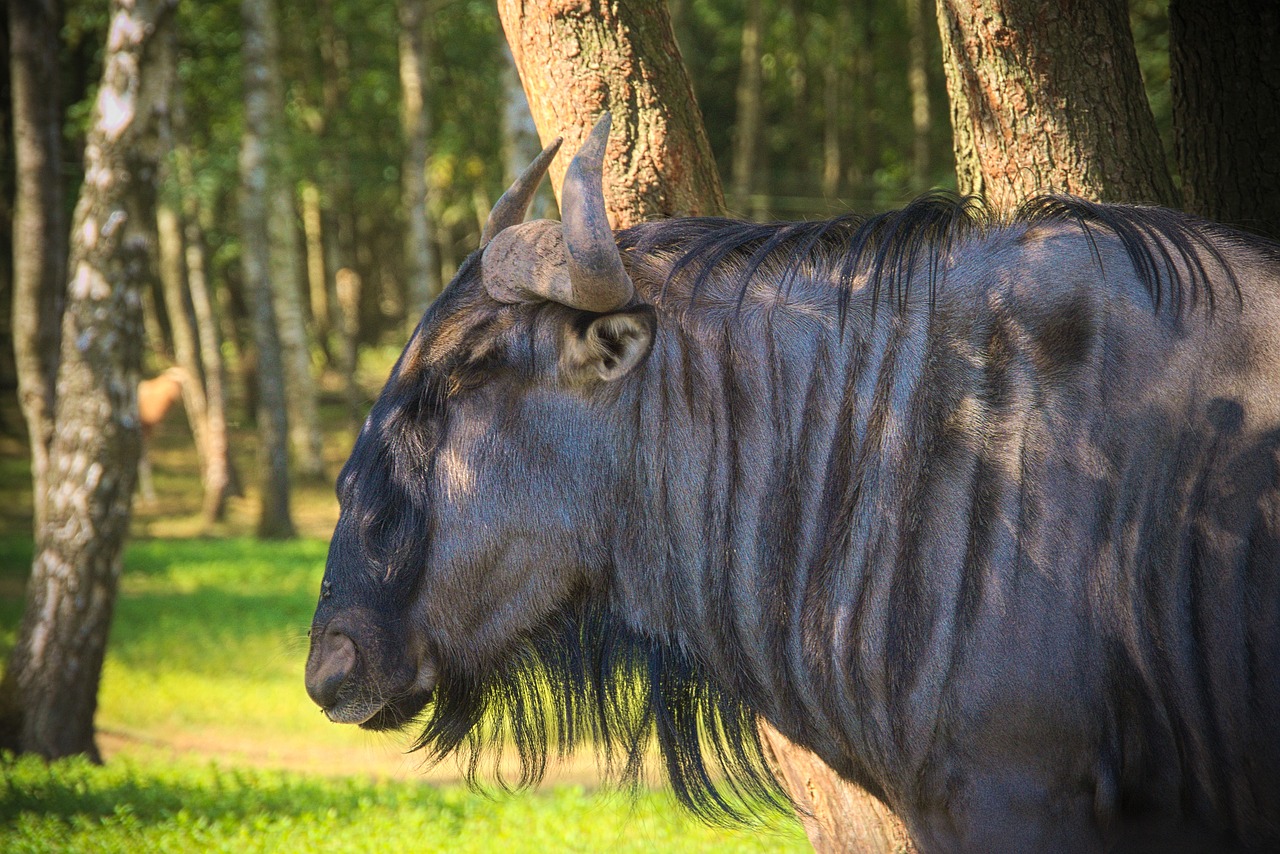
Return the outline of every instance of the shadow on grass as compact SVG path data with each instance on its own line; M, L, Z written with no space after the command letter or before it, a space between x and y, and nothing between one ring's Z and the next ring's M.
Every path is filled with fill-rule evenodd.
M12 824L23 814L36 814L69 822L102 821L125 812L141 823L169 823L182 814L214 821L247 821L264 815L296 817L323 816L330 820L356 816L375 808L395 811L410 805L446 823L461 823L470 811L466 802L430 786L399 782L374 782L357 779L308 778L282 772L173 766L146 768L118 762L102 768L76 758L47 764L38 758L0 756L3 789L0 793L0 826Z

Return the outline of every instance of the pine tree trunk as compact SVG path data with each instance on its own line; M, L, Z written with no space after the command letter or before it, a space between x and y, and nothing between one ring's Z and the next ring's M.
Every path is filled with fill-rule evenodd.
M702 215L723 210L723 195L692 88L675 40L664 0L632 0L624 4L591 3L587 12L580 0L553 0L533 5L516 0L498 0L499 14L543 142L563 135L565 151L576 151L598 117L606 109L613 111L614 137L633 157L606 156L605 191L614 228L656 217ZM568 158L557 157L550 166L557 197Z
M1177 201L1142 85L1125 0L1043 3L1038 0L938 0L938 17L951 105L954 144L960 191L984 196L999 209L1010 208L1029 196L1043 192L1066 192L1092 199L1172 204Z
M435 265L428 228L426 170L430 127L426 101L427 73L427 42L423 28L429 17L428 3L424 0L398 0L399 24L400 79L402 88L401 118L405 149L402 171L402 204L405 223L406 303L406 318L410 328L415 327L425 312L433 294L432 275Z
M36 529L43 528L49 447L52 440L55 382L61 338L61 320L66 299L68 233L62 194L62 114L59 102L58 41L61 17L57 1L10 0L8 7L16 184L13 224L13 336L20 404L28 427L32 459L33 503Z
M1169 5L1171 79L1176 147L1185 207L1198 214L1280 239L1280 5L1273 0L1250 0L1232 3L1176 0Z
M580 4L553 2L554 10L532 10L516 0L500 0L499 9L542 139L565 136L564 151L575 152L602 108L613 109L613 139L606 159L604 189L609 218L616 229L659 216L724 214L724 201L702 123L662 2L626 3L627 14L637 16L620 25L621 8L592 4L590 14L582 14ZM870 795L839 777L807 751L790 743L763 721L760 731L789 790L798 804L811 812L802 818L811 840L820 853L843 851L847 839L888 840L883 847L869 847L864 850L885 853L907 850L899 841L908 838L900 822ZM647 183L637 182L637 171L623 169L622 164L650 164L644 168L666 170ZM560 157L551 164L562 172L569 158ZM615 100L603 105L604 89ZM660 63L664 73L650 71ZM636 127L653 128L637 134Z
M260 538L286 538L294 535L289 502L288 443L289 434L283 360L271 279L270 195L271 191L269 146L273 127L270 69L270 33L274 28L273 0L242 0L245 116L245 130L240 154L241 190L240 212L244 287L250 304L253 338L257 353L257 418L261 480L261 509L257 529Z
M156 42L172 18L173 1L117 0L112 4L102 77L85 146L85 181L73 218L68 277L52 414L58 427L49 445L47 484L35 536L35 554L23 618L4 682L5 729L17 722L18 749L51 758L81 753L98 760L93 724L102 665L128 529L140 444L136 391L139 379L142 341L141 292L154 256L151 222L159 149L156 119L165 111L171 83L156 60Z

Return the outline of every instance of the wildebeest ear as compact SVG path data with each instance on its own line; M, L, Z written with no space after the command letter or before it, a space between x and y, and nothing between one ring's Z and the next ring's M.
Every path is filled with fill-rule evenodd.
M638 306L607 314L592 316L567 328L560 356L560 372L570 383L583 384L598 381L614 381L626 375L647 357L652 347L656 323L654 309L648 305Z

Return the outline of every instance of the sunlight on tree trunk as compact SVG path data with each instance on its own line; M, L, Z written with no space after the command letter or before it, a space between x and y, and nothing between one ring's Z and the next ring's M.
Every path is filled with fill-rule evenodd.
M1176 198L1141 81L1125 0L1044 4L1036 0L939 0L937 9L951 106L954 143L960 192L983 195L999 209L1008 209L1037 192L1064 192L1100 200L1174 204Z
M286 538L295 535L290 508L288 461L288 418L281 347L278 331L271 276L270 195L271 191L269 141L273 129L269 68L269 31L274 28L272 0L243 0L245 129L240 156L242 186L240 214L244 284L252 310L253 339L257 351L259 462L262 495L257 534L266 538Z
M592 14L583 14L580 3L568 0L528 4L513 0L499 0L499 13L543 143L562 135L566 152L579 148L596 119L605 109L613 110L614 143L634 152L634 157L606 156L605 191L614 227L621 227L659 216L688 216L714 213L723 209L723 194L688 76L675 41L665 3L660 0L637 0L615 6L592 6ZM557 196L568 158L558 157L550 165Z
M102 76L90 119L84 154L85 180L73 217L64 314L52 412L55 428L48 449L47 486L37 513L34 558L23 619L4 679L4 728L20 750L51 758L81 753L99 759L93 724L103 660L128 529L140 444L137 398L142 342L141 291L154 259L152 214L159 155L157 124L172 85L156 57L157 42L171 18L174 1L117 0L112 4Z

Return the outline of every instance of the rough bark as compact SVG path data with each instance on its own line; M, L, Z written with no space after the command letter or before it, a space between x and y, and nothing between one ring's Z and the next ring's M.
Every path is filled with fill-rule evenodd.
M605 163L605 191L614 227L621 227L655 217L701 215L723 210L723 195L690 81L674 37L664 0L640 0L616 4L590 0L555 0L534 4L513 0L498 0L499 13L543 143L563 135L565 151L576 151L603 110L613 110L613 137ZM558 157L550 165L557 197L568 158Z
M263 538L286 538L295 534L290 512L288 457L288 418L286 403L283 357L278 331L271 276L272 240L269 232L271 196L269 147L273 125L269 61L270 33L274 28L274 12L271 0L242 0L245 116L245 130L240 154L241 190L240 212L244 287L251 307L251 322L257 357L257 421L259 441L259 470L261 474L261 509L256 533Z
M1093 199L1175 204L1175 191L1162 155L1154 120L1143 90L1125 0L1043 3L1038 0L939 0L937 9L950 102L960 192L984 196L998 208L1006 209L1039 192L1066 192Z
M401 119L405 148L402 169L402 204L405 223L406 318L410 328L417 325L433 295L432 276L435 266L428 226L426 172L430 126L426 94L428 44L424 31L425 22L429 19L429 4L424 0L399 0L399 71L402 90Z
M57 428L49 444L47 478L25 611L3 686L4 732L17 735L17 749L51 758L79 753L98 759L93 724L102 665L127 535L140 443L136 390L139 379L142 341L141 292L153 260L152 214L159 148L157 126L171 86L155 56L156 40L170 21L173 1L119 0L112 3L102 79L92 114L84 155L85 181L73 216L66 293L52 413Z
M1176 148L1185 208L1198 214L1280 239L1280 6L1273 0L1238 2L1172 0L1170 4L1170 64Z
M56 373L67 278L68 226L64 212L61 166L61 110L59 102L58 35L61 24L60 4L55 1L9 0L8 10L16 183L13 220L13 290L12 323L20 404L28 427L32 459L33 501L36 528L43 528L49 447L52 440Z
M612 108L614 129L606 159L604 189L609 218L616 229L659 216L724 215L724 200L701 120L661 2L626 3L626 13L607 4L558 2L542 4L536 10L515 0L500 0L499 9L542 140L564 135L566 151L575 152L602 109ZM902 823L861 789L843 780L808 752L787 741L763 721L760 730L793 797L811 813L802 818L813 843L819 852L843 851L846 839L906 840ZM558 157L552 165L557 188L568 157ZM869 846L865 851L894 852L903 848Z

